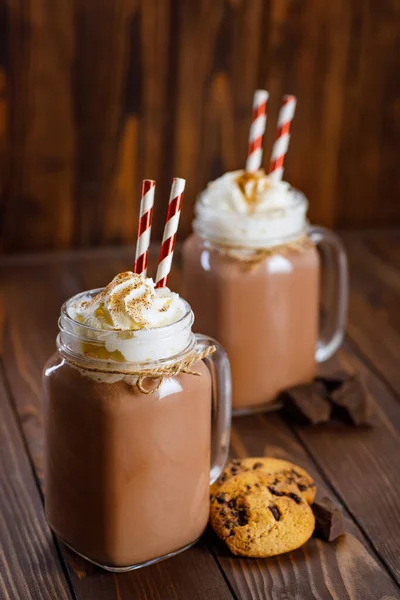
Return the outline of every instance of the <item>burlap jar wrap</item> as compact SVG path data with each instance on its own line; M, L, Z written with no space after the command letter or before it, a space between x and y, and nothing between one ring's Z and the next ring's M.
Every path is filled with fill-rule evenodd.
M289 256L294 253L302 253L314 247L314 243L305 233L299 237L289 242L284 243L267 248L253 249L243 246L233 246L221 243L212 243L212 248L222 255L236 260L241 263L243 270L247 271L251 271L268 258L274 255Z
M200 373L192 368L199 362L216 352L216 346L210 346L202 351L198 351L194 350L181 359L172 364L148 369L133 370L115 369L102 369L95 367L85 365L84 367L80 364L69 357L64 359L73 366L81 371L88 371L100 373L120 375L125 375L136 379L135 385L140 392L147 395L157 392L160 388L165 378L176 376L182 373L196 376L200 376ZM151 390L144 387L144 381L148 378L159 380Z

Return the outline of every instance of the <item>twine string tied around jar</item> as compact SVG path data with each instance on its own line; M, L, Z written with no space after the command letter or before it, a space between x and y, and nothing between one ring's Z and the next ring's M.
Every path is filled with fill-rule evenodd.
M156 367L146 370L106 370L105 372L109 374L118 374L137 377L137 380L135 384L137 388L142 394L149 395L158 391L166 377L172 377L182 373L196 376L200 376L199 372L193 368L195 364L213 354L216 350L216 346L212 345L201 351L193 351L181 359L169 365ZM156 386L151 389L144 388L144 381L148 378L158 379ZM69 357L65 359L73 366L79 369L83 369L81 365ZM104 369L100 369L93 366L86 365L84 368L87 370L97 372L104 372Z
M266 259L276 254L288 254L292 252L300 253L305 251L315 245L307 235L303 235L293 240L267 248L261 248L253 250L251 253L248 253L249 248L244 246L234 246L227 244L215 244L216 250L222 254L241 262L244 270L253 270Z

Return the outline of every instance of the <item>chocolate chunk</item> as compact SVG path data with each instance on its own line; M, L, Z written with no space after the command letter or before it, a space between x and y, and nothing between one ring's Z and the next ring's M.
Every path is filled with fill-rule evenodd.
M272 494L279 497L284 497L284 496L288 497L292 499L299 505L302 501L301 497L296 494L297 493L291 492L284 492L279 490L272 486L268 486L268 489L270 492Z
M281 394L281 398L284 402L285 413L287 417L301 424L318 424L327 422L330 419L332 407L327 397L327 390L321 382L316 381L309 384L296 386L287 390Z
M268 486L268 491L269 489L270 493L279 497L285 496L286 494L278 490L272 486Z
M248 516L247 511L245 507L241 507L238 512L238 517L239 525L242 526L246 525L248 522Z
M325 497L311 505L316 521L316 535L327 541L331 542L345 533L343 516L340 511L330 498Z
M297 504L301 504L302 500L301 500L300 496L292 492L285 494L289 497L294 500Z
M352 377L352 375L344 370L338 370L328 375L317 377L315 381L321 382L326 388L330 392L334 391L343 385L348 379Z
M331 393L330 397L334 405L333 415L346 422L349 422L354 425L365 425L370 423L371 411L371 407L367 393L358 375L354 375L346 381L339 387Z
M263 463L259 462L255 462L257 463L254 463L253 468L255 470L263 467Z
M275 505L270 505L269 508L273 515L276 521L279 521L281 516L281 514L278 507Z

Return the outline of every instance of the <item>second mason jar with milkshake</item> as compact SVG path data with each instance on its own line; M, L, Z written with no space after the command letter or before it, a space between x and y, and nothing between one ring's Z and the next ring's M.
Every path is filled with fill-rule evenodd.
M197 199L193 224L194 233L184 244L183 255L184 291L196 315L196 327L219 340L227 350L232 369L233 407L236 414L277 407L276 397L286 388L311 381L316 373L317 363L324 361L334 353L342 341L347 307L347 270L345 254L339 239L328 229L310 226L307 219L308 201L304 195L282 180L284 157L288 148L290 124L293 118L296 101L293 96L284 96L278 122L278 130L268 175L262 168L262 140L266 122L267 91L260 90L255 93L248 155L246 169L227 173L209 184ZM329 295L321 293L321 282L330 288ZM320 309L322 296L325 300L323 318Z

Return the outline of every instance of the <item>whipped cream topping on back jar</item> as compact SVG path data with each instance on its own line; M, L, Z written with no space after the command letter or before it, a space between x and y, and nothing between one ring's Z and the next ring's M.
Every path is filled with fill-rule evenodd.
M192 226L198 235L215 243L252 248L263 248L280 244L282 240L290 241L299 237L305 232L307 225L306 215L308 207L308 203L304 195L286 182L272 179L261 169L252 174L242 170L229 172L209 184L199 196L195 206L195 218Z

